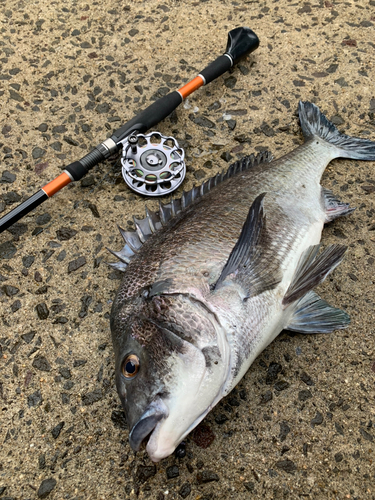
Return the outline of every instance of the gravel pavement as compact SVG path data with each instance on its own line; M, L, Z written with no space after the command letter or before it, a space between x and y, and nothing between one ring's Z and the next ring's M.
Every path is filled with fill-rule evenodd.
M133 215L143 218L146 200L127 189L115 157L95 168L84 180L69 186L0 236L0 500L176 499L375 499L375 409L374 288L375 250L375 162L335 160L327 168L322 184L358 210L325 227L323 244L340 243L349 247L345 260L319 289L319 294L351 315L352 323L348 330L317 336L283 334L264 351L235 390L212 411L174 455L154 465L143 450L135 455L128 445L128 431L114 383L114 359L109 330L109 312L121 275L105 264L112 259L105 248L120 249L122 240L115 224L131 229ZM276 158L303 142L296 114L299 99L313 101L346 134L375 139L375 0L298 2L265 0L257 1L92 1L0 0L0 211L2 216L59 174L67 164L79 158L152 101L185 84L226 48L227 31L238 26L250 26L260 38L260 47L228 73L194 94L157 128L161 133L175 136L186 151L187 177L179 193L199 184L244 155L270 148ZM146 201L150 208L156 208L156 200Z

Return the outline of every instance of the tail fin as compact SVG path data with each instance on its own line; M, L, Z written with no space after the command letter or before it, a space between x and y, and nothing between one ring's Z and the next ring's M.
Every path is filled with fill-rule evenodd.
M337 157L349 158L353 159L375 161L375 142L365 139L348 136L340 133L337 129L325 116L316 105L309 102L304 102L300 101L298 108L299 116L302 130L306 140L314 136L318 136L335 146L338 150Z

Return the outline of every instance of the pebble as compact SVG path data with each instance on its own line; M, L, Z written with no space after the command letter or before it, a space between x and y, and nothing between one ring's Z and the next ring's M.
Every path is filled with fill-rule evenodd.
M83 256L82 256L68 263L68 273L74 272L75 271L82 267L86 264L86 258Z
M145 482L156 474L156 467L155 465L149 466L144 466L140 465L137 469L135 474L135 478L138 483L141 484Z
M288 473L294 473L297 469L297 467L294 462L288 459L284 459L286 460L278 461L275 465L276 467L281 470Z
M41 371L47 372L51 371L51 366L47 359L43 356L36 356L33 361L32 366L37 369Z
M198 484L203 484L215 481L217 482L220 480L218 475L214 472L209 470L205 470L203 471L199 471L197 474L197 480Z
M39 488L37 493L38 497L42 499L47 497L55 487L57 483L55 479L53 478L49 478L44 480L43 480Z
M66 422L62 421L51 430L52 437L55 439L57 439L59 436Z
M204 449L208 448L211 445L215 438L215 435L209 426L205 424L201 424L193 430L192 438L196 445Z
M124 429L128 429L128 426L126 418L124 411L120 410L113 410L111 414L111 419L113 423L116 428Z
M171 479L175 478L179 476L179 468L177 465L173 465L166 468L166 475L168 480Z
M49 314L49 310L46 304L47 303L39 303L35 308L35 309L40 320L44 320L48 318Z
M188 482L187 482L183 484L179 490L178 493L183 499L187 498L190 495L191 491L191 484Z

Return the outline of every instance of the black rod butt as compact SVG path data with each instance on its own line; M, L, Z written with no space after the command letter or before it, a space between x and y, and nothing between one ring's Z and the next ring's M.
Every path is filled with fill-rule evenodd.
M242 57L249 54L258 48L259 44L259 39L257 35L250 28L244 27L240 27L232 30L228 33L228 40L226 49L225 53L227 53L232 59L234 65Z

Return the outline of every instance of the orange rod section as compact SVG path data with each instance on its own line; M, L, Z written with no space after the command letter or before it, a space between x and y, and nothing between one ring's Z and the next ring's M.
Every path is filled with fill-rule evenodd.
M65 186L71 182L71 178L64 171L63 173L43 187L42 189L47 195L49 197L53 196L53 195Z
M178 92L182 95L183 99L184 99L192 93L199 88L204 85L204 81L201 76L197 76L192 80L178 90Z

